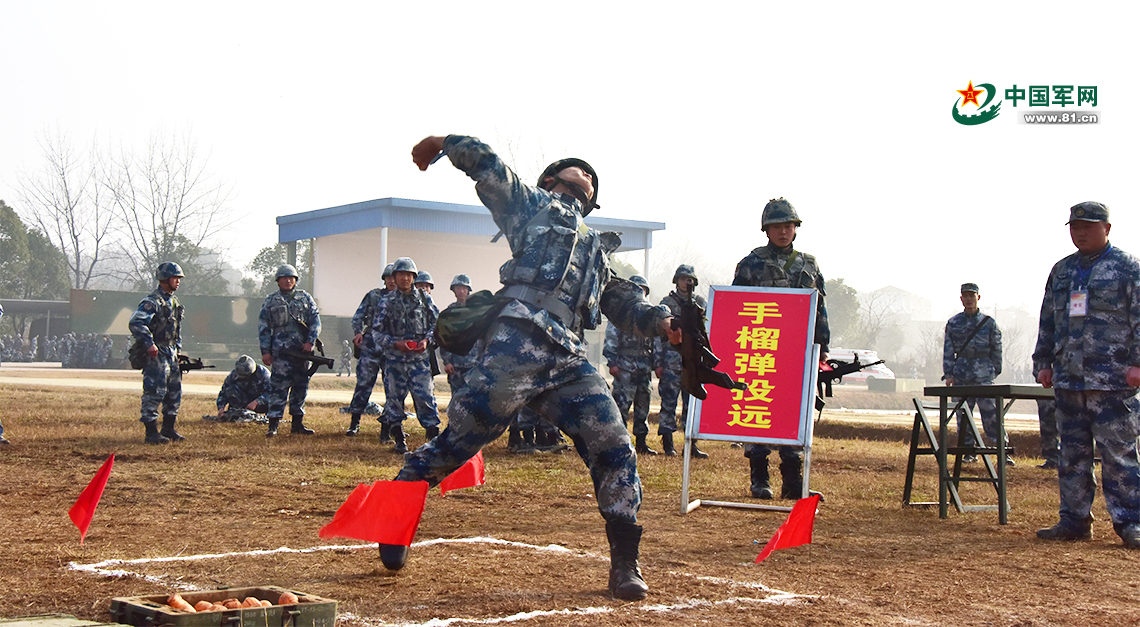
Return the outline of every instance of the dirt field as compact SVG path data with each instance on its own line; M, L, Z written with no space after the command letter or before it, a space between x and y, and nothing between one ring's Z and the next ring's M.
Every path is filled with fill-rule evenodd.
M777 552L759 566L752 561L784 518L784 514L712 507L680 515L681 458L643 457L639 464L644 489L642 567L651 589L649 599L635 603L614 602L605 592L609 552L587 474L577 454L512 456L501 440L486 449L487 485L440 496L433 489L406 569L391 574L380 566L374 546L347 540L321 540L317 534L356 484L393 478L401 459L376 443L376 423L367 423L362 438L346 439L338 402L313 402L307 422L319 435L266 440L261 425L214 424L199 418L212 410L212 398L190 394L183 403L180 431L190 439L176 446L143 446L137 392L1 384L0 415L13 445L0 450L0 555L0 618L58 612L106 622L111 597L270 584L339 600L340 626L510 624L529 625L1111 625L1140 623L1140 554L1122 549L1098 498L1093 542L1053 545L1035 540L1034 529L1054 523L1057 503L1055 474L1034 468L1040 460L1021 455L1010 472L1011 524L998 526L996 512L956 513L941 521L936 510L901 507L909 426L843 423L826 413L816 432L812 484L827 495L816 520L814 544ZM691 498L747 501L747 465L740 451L721 443L704 443L712 459L694 461ZM83 547L66 511L110 453L117 455L113 473ZM920 460L921 499L936 500L933 459ZM971 503L996 503L993 489L973 484L962 489ZM1018 455L1036 452L1035 433L1013 433ZM844 390L836 405L856 406L858 392ZM409 420L410 445L422 444L423 432Z

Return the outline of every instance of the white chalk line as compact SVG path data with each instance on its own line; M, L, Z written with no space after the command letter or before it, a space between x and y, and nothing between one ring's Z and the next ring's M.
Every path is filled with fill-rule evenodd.
M742 603L784 604L815 597L778 590L757 582L741 582L729 579L696 575L671 570L670 574L689 577L722 585L754 589L768 594L766 598L732 597L716 601L693 599L673 604L642 604L620 608L604 607L529 611L508 616L483 619L462 618L432 619L423 623L393 623L374 621L345 612L337 616L337 622L354 622L370 627L447 627L458 624L486 624L513 623L541 617L604 614L628 607L638 611L665 612ZM251 557L280 554L302 554L333 550L357 550L375 547L375 543L344 545L326 545L300 549L284 547L236 552L134 559L128 560L112 559L90 564L68 563L68 569L109 577L135 577L152 583L171 585L167 576L146 575L116 567L152 563L186 562L233 557ZM440 544L494 544L596 559L608 559L603 556L554 544L543 546L483 536L466 538L440 538L412 543L412 548ZM185 589L193 589L188 584L178 583Z

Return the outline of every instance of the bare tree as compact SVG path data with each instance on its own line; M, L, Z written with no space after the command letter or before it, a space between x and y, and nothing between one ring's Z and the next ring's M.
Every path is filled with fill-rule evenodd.
M76 153L65 135L56 130L54 135L45 134L39 139L45 161L39 172L21 174L18 193L24 218L37 227L66 256L69 277L75 289L87 289L93 279L107 275L100 267L100 262L104 260L106 247L110 243L114 214L96 180L95 174L98 158L94 146L86 158Z
M158 264L170 260L195 266L200 275L195 279L204 282L215 278L222 273L222 266L205 258L212 252L208 244L238 220L227 216L226 208L231 192L227 185L212 178L206 171L208 159L197 156L195 144L190 137L163 139L156 135L150 140L146 154L140 158L124 150L100 173L101 183L111 198L121 232L121 245L129 263L125 282L133 283L135 289L148 289L153 283L153 271Z
M877 349L883 354L880 344L898 334L898 330L901 325L896 305L898 300L896 295L880 290L865 294L861 300L857 331L853 335L863 347Z

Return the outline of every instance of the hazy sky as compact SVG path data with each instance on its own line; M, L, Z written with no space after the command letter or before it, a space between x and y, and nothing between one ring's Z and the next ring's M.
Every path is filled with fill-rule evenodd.
M1135 11L1129 3L621 3L447 2L263 2L0 2L0 198L15 205L18 173L41 167L40 137L59 129L79 146L99 141L141 147L152 134L192 133L212 172L234 185L231 209L245 221L231 261L242 266L260 248L276 241L275 216L389 196L477 204L470 181L445 161L421 174L408 157L413 144L427 134L470 133L494 145L528 177L553 158L572 155L588 159L599 172L600 200L606 216L666 222L657 246L689 245L726 270L764 239L758 215L769 198L785 196L805 220L796 247L817 256L824 274L866 291L892 284L932 299L936 318L960 309L956 291L964 280L981 283L984 305L1038 307L1049 266L1073 250L1065 225L1069 205L1097 199L1113 208L1113 243L1140 255L1136 150L1140 83L1130 69L1138 58ZM1002 102L1000 116L984 125L962 126L950 114L969 81L998 88L1064 85L1097 85L1100 124L1039 126L1016 121L1028 106Z

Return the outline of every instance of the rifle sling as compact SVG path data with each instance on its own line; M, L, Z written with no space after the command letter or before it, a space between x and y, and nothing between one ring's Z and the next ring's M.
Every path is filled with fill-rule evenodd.
M987 315L983 315L983 319L977 324L963 343L961 347L954 350L953 355L955 363L956 362L960 353L968 346L970 342L976 335L985 323L992 319Z

